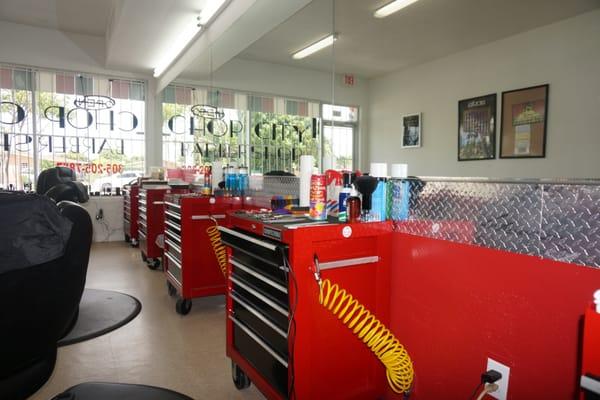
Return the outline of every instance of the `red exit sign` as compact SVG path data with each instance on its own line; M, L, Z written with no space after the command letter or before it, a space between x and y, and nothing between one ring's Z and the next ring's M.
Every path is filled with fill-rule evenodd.
M345 74L344 77L344 84L347 86L354 86L355 80L355 78L353 74Z

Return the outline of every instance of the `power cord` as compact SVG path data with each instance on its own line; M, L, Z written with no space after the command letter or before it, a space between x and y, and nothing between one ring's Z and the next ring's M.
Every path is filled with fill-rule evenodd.
M499 387L500 386L494 383L489 384L489 382L487 385L486 383L484 388L479 395L476 400L482 400L485 396L487 394L497 391Z
M481 374L480 382L474 390L472 394L469 398L474 400L476 395L482 386L485 385L483 389L480 393L476 400L481 400L486 394L494 392L498 390L499 386L494 383L502 378L502 374L495 370L491 369Z

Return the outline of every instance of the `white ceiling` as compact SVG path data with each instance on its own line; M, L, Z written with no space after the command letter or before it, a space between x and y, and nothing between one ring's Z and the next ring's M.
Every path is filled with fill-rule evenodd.
M110 16L113 0L0 0L0 20L45 28L55 29L67 32L84 34L96 36L104 36Z
M600 7L600 0L421 0L395 14L383 19L375 19L372 12L390 0L336 0L335 28L334 30L331 0L314 0L310 4L240 53L239 57L243 58L327 71L331 71L332 51L327 49L301 60L292 60L291 54L334 31L340 33L335 45L335 71L351 73L369 78L422 63L563 19Z

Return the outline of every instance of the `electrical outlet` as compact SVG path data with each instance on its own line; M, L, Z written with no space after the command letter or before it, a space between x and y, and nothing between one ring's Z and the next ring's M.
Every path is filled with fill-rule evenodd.
M489 393L489 396L499 400L506 400L507 398L510 369L509 367L496 361L492 359L488 358L487 363L486 371L492 369L497 371L502 374L502 378L495 383L499 386L498 390L492 393Z

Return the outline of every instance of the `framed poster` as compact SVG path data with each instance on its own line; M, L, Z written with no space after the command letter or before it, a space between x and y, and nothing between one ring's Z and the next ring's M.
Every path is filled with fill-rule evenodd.
M548 96L549 84L503 92L502 97L502 110L500 144L500 158L545 158L547 116L548 110Z
M406 115L402 117L403 125L403 132L402 137L401 148L416 148L421 147L421 113L412 114Z
M495 158L495 147L496 125L495 123L497 94L487 95L459 101L458 109L458 161L483 160Z

